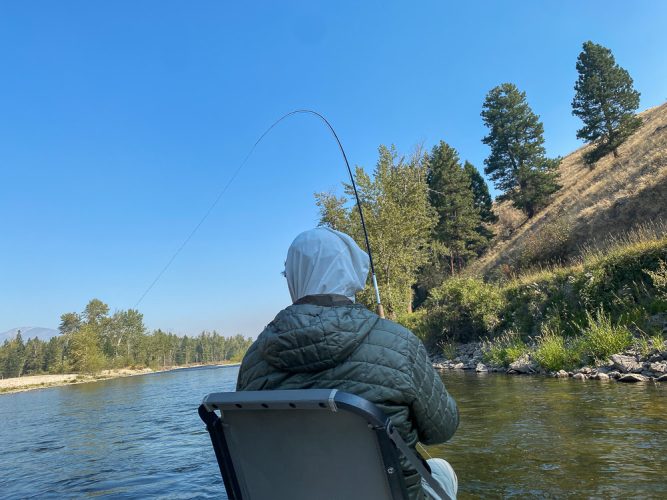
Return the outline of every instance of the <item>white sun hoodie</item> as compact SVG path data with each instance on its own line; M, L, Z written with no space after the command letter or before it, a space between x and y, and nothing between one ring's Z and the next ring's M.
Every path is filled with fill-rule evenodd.
M306 295L329 294L343 295L354 301L355 293L364 289L369 269L369 257L356 243L351 237L341 232L324 227L319 227L299 234L289 248L285 265L285 273L293 303Z

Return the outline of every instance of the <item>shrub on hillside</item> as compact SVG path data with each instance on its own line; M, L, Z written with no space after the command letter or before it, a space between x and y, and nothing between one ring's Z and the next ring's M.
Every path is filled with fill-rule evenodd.
M565 261L569 257L568 252L573 225L571 219L560 217L546 222L536 231L525 237L516 260L516 268L523 269L540 265L558 263Z
M575 334L571 327L575 321L584 319L579 299L574 291L572 282L575 279L573 273L558 271L547 271L508 283L503 290L507 305L502 313L504 329L513 329L525 336L537 336L546 328L557 330L567 335Z
M486 336L491 336L500 322L499 315L505 303L501 289L493 284L488 284L479 279L469 278L452 278L447 280L439 287L433 290L430 297L425 306L427 310L429 339L432 343L438 343L442 340L464 342L474 341Z
M519 210L515 208L509 203L500 203L494 205L494 212L497 216L498 220L493 228L499 239L504 240L509 239L517 228L519 228L526 220L526 216Z

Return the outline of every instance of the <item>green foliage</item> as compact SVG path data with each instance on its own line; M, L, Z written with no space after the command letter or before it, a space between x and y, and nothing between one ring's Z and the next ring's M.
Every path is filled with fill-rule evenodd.
M587 320L586 324L581 327L582 334L579 338L578 345L583 361L589 361L600 362L605 360L613 354L621 352L628 348L632 344L633 340L631 332L624 326L613 324L610 316L605 313L601 308L593 314L587 311L586 316Z
M0 350L0 373L3 378L15 377L19 377L24 374L24 370L26 359L26 349L20 331L19 331L14 339L6 340Z
M659 272L660 261L667 258L667 238L663 237L656 240L632 243L607 250L604 255L594 255L584 261L584 271L578 275L574 284L581 301L588 311L594 311L600 307L615 314L613 319L618 320L620 315L635 307L640 307L644 310L659 297L659 292L646 286L646 279L650 272Z
M109 317L109 306L95 298L87 306L82 315L68 313L61 315L60 334L46 342L36 339L29 339L25 344L20 333L12 340L7 340L0 348L0 376L7 377L44 373L62 373L73 372L94 374L105 368L111 367L115 368L145 366L164 368L176 365L218 363L241 359L253 341L240 335L224 337L215 332L203 332L197 337L183 337L157 330L147 335L143 322L143 315L136 310L118 311Z
M423 341L427 341L428 337L428 333L427 312L425 308L423 308L411 313L404 313L397 316L396 321L397 322L412 332Z
M662 300L667 301L667 262L660 259L656 270L649 270L651 269L644 270L645 274L649 277L656 292L657 297Z
M502 366L507 367L512 363L528 352L528 348L519 335L514 332L507 332L502 335L490 341L484 342L482 348L484 361L488 364L495 366Z
M633 347L643 356L648 356L652 352L653 348L652 344L651 339L648 335L642 333L633 340Z
M578 58L576 66L579 76L575 86L576 94L572 102L573 114L584 122L584 126L577 131L577 138L592 142L597 142L597 147L585 156L587 163L592 164L607 153L612 152L617 156L617 149L641 124L641 119L634 114L640 104L640 93L633 88L633 81L628 72L617 64L610 50L601 45L588 41L583 44L583 49Z
M499 316L504 306L504 301L501 290L497 286L472 278L452 278L447 280L439 287L433 290L430 298L425 305L428 312L428 324L430 342L452 341L465 342L479 339L492 333L500 321Z
M473 194L473 201L474 207L478 210L480 217L480 223L476 226L475 230L478 236L474 240L467 242L476 253L478 257L486 251L495 235L491 228L491 224L497 223L498 219L497 215L493 211L493 202L487 184L475 166L467 160L464 165L464 170L468 176Z
M106 360L100 346L101 340L97 329L91 324L86 324L76 331L69 334L68 357L71 363L72 370L78 373L90 374L94 374L100 371L106 364Z
M521 351L504 338L504 332L515 332L510 338L536 339L537 360L545 369L570 368L581 362L591 362L627 348L632 342L631 329L651 331L649 309L663 303L658 297L662 292L662 280L667 267L664 263L667 258L667 238L662 237L629 243L607 249L603 255L591 254L581 263L567 267L556 267L521 277L503 284L494 284L471 278L449 279L435 289L420 311L427 311L419 319L422 336L432 348L439 347L443 342L475 340L486 337L501 337L488 345L489 356L501 365Z
M104 320L105 320L109 312L109 306L100 300L95 298L87 303L82 315L88 325L98 325Z
M36 339L29 339L25 345L25 356L24 371L27 373L32 373L40 371L45 363L46 349L46 344L43 342L35 338Z
M471 178L460 163L457 151L441 140L433 149L428 158L428 183L430 200L438 215L438 220L435 230L435 239L443 245L449 264L449 271L452 276L461 270L470 258L477 255L476 249L481 245L484 238L478 231L482 222L480 211L475 205L475 196L471 186Z
M493 202L487 184L475 166L467 160L463 167L470 180L470 183L473 194L473 204L478 210L480 214L482 222L489 223L495 223L498 219L498 218L493 211Z
M663 337L662 333L658 333L651 336L650 335L649 341L651 346L653 350L661 351L664 350L665 346L665 341Z
M355 177L360 198L364 208L364 214L373 253L378 282L382 291L382 300L389 315L394 316L410 311L412 302L412 286L416 283L418 269L427 262L428 255L426 251L437 217L429 202L426 180L426 167L423 155L418 151L409 158L399 157L395 149L380 146L379 157L372 178L361 168L357 167ZM351 185L344 185L347 198L341 198L329 193L316 193L316 201L320 211L320 223L351 235L361 247L366 248L357 209L353 204L353 194ZM371 308L374 303L374 293L369 285L357 298Z
M68 334L73 332L77 330L81 327L82 322L81 318L78 314L74 313L66 313L61 316L61 322L59 326L59 330L61 334Z
M537 339L537 345L533 357L542 368L547 371L555 371L572 368L576 364L577 358L576 352L568 348L565 338L560 334L547 328Z
M449 341L442 341L439 345L441 352L445 359L452 360L456 358L457 354L456 343Z
M487 94L481 115L485 124L489 129L489 133L482 141L491 148L491 153L485 161L485 173L490 176L499 190L503 191L503 195L498 199L510 199L515 207L523 211L530 218L540 209L547 205L551 195L561 187L557 184L559 159L547 159L544 145L543 126L526 101L525 92L521 92L514 84L505 83L494 88Z

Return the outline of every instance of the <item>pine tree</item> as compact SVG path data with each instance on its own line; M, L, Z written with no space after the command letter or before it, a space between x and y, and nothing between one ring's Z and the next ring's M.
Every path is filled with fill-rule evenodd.
M525 92L521 92L514 84L504 83L494 88L487 94L481 115L485 124L489 129L489 134L481 141L491 147L491 153L485 161L485 172L494 182L496 188L503 192L499 200L510 199L515 207L523 211L530 219L539 210L547 205L552 194L560 188L557 182L560 159L548 159L544 148L543 125L527 103Z
M62 314L60 318L61 322L59 326L59 330L62 335L66 334L71 333L79 329L82 323L81 318L78 314L70 312Z
M480 242L482 238L477 229L481 224L481 218L479 210L475 205L475 199L469 176L461 165L457 151L442 140L438 145L434 147L428 158L428 173L429 197L432 205L438 213L438 221L435 231L436 239L444 245L449 261L449 270L452 275L461 270L470 257L476 255L475 248Z
M4 356L4 364L1 375L8 378L17 377L22 377L27 357L25 346L22 338L20 329L13 339L5 341L3 346Z
M470 180L472 190L474 199L473 198L474 206L479 210L480 216L482 221L488 223L495 223L498 219L493 210L493 203L487 183L474 165L468 161L465 161L464 165L464 169Z
M497 222L498 218L493 211L493 202L487 184L475 166L467 160L464 165L464 169L470 180L471 187L473 194L473 202L480 215L480 222L476 228L476 232L481 236L478 242L471 242L478 256L482 254L489 246L491 241L495 235L490 226L492 224Z
M573 114L584 122L584 126L577 131L577 138L592 142L598 142L597 147L585 155L585 160L591 165L607 153L612 152L616 158L618 154L617 148L642 124L641 119L634 114L639 107L640 93L633 88L633 81L628 72L616 63L610 49L587 40L583 45L583 49L578 58L576 66L579 76L575 86L576 94L572 102Z

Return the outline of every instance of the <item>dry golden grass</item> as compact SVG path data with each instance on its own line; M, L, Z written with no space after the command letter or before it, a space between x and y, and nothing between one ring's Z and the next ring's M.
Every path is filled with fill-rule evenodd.
M497 240L490 252L470 266L469 273L477 275L493 275L504 267L515 268L525 254L527 247L536 241L542 241L547 249L549 244L549 229L557 220L567 220L570 232L565 251L568 258L577 258L585 248L590 252L597 244L617 235L621 235L647 223L654 223L663 228L662 221L667 221L667 103L641 113L643 126L619 148L619 157L615 158L610 154L598 161L593 170L583 162L583 154L592 146L585 146L564 157L560 167L562 189L555 195L551 204L531 220L522 219L507 203L501 203L496 207L500 220L496 228Z

